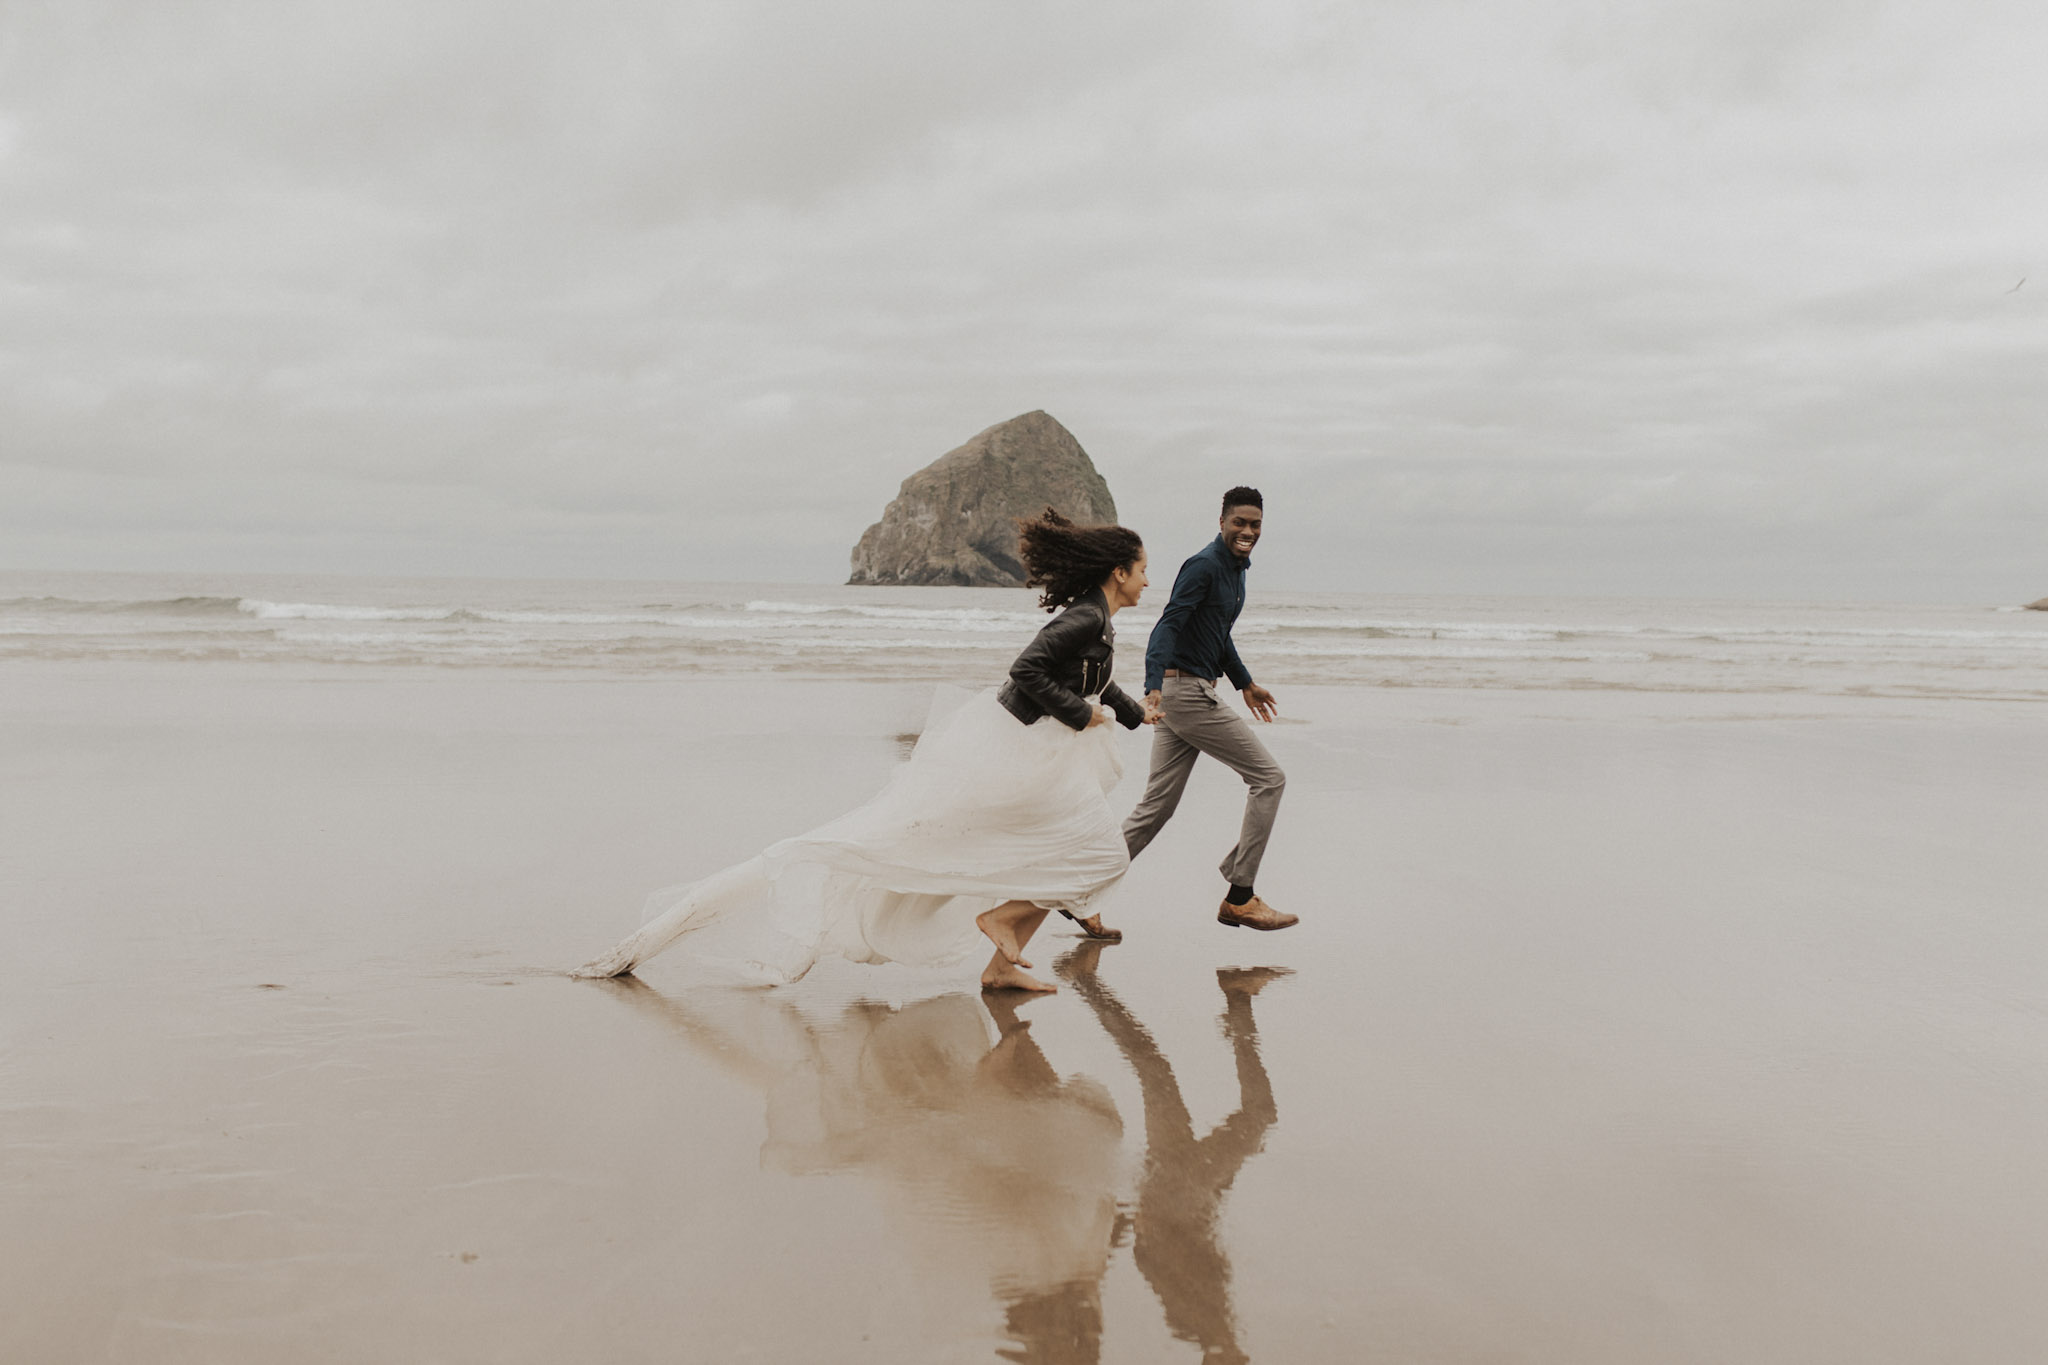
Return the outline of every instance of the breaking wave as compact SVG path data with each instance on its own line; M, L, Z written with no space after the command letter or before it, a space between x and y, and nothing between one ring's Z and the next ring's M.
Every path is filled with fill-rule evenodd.
M261 595L165 590L186 586L169 579L87 580L83 591L46 575L21 583L33 590L0 597L0 659L298 662L334 665L556 669L638 676L710 672L946 680L971 685L992 681L1047 618L1022 590L678 585L674 586L427 580L270 579ZM1896 696L1953 695L2048 701L2048 681L2036 682L2048 657L2048 614L1986 606L1945 608L1518 598L1435 598L1257 592L1236 630L1240 651L1261 681L1375 686L1606 687L1652 691L1817 691ZM1118 677L1133 686L1164 586L1118 617Z

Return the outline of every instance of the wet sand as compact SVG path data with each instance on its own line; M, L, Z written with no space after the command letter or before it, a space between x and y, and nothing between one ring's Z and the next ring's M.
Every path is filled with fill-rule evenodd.
M1062 992L1013 1007L932 975L831 965L782 992L703 988L665 958L632 983L581 983L559 975L634 925L641 897L834 815L876 789L925 709L925 686L760 679L628 682L480 672L103 663L8 665L0 688L0 1360L141 1362L698 1360L1055 1361L2009 1362L2048 1355L2048 1200L2037 1174L2048 1162L2048 846L2038 834L2048 735L2037 705L1743 695L1287 688L1269 741L1291 781L1261 892L1305 923L1270 937L1215 926L1216 874L1242 790L1211 766L1106 912L1128 941L1095 951L1051 928L1036 946ZM1143 776L1144 738L1126 736L1125 808Z

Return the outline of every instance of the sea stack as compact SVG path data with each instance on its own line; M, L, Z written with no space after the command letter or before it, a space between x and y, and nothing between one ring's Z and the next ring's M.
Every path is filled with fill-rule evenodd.
M1035 516L1049 505L1079 524L1115 522L1116 508L1108 486L1076 439L1045 411L1033 411L992 426L904 480L898 495L852 551L851 585L928 585L1022 587L1026 573L1017 555L1016 519Z

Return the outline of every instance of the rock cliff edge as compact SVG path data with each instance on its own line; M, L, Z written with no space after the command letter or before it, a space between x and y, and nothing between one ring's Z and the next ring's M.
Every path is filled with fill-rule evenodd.
M898 495L853 549L850 585L1023 586L1026 573L1017 556L1016 519L1035 516L1049 505L1079 524L1115 522L1117 513L1108 486L1076 439L1056 420L1043 411L1033 411L990 427L903 481Z

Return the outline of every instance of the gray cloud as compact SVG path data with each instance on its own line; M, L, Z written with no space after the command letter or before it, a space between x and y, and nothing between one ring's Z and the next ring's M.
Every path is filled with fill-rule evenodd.
M20 564L831 578L904 473L992 421L1043 406L1074 428L1154 543L1200 534L1217 483L1252 478L1277 496L1268 562L1278 579L1345 587L2038 596L2043 398L2047 118L2034 91L2048 18L2022 6L1726 3L1677 11L1604 6L884 4L317 5L282 3L8 5L0 21L0 560Z

